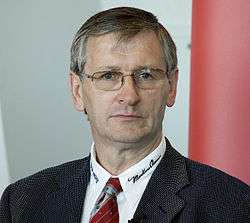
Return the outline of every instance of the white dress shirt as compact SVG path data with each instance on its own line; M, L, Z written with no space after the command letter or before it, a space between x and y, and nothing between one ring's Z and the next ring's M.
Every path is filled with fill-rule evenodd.
M143 159L123 172L117 176L113 176L102 167L96 160L95 148L93 143L91 149L90 168L91 174L90 181L87 188L84 204L83 211L82 219L82 223L88 223L89 221L91 212L93 208L98 197L102 191L107 182L110 177L119 177L119 178L123 191L118 194L117 199L119 214L119 223L127 223L133 216L148 182L151 177L153 172L159 163L163 156L165 152L166 148L165 138L163 137L158 147Z

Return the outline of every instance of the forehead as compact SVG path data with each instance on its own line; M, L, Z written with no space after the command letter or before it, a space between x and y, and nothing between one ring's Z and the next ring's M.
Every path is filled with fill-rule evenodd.
M90 37L87 42L86 51L86 69L98 69L99 67L112 66L120 67L122 69L132 69L136 66L151 66L165 69L165 64L163 51L159 40L154 32L141 32L131 38L127 40L122 41L118 41L118 36L113 33L103 35L96 37Z

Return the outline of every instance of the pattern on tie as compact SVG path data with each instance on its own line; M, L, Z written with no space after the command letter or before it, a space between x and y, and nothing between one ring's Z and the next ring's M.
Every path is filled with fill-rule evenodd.
M118 223L119 221L119 217L117 201L117 196L122 190L120 183L119 178L110 178L101 193L97 200L93 209L91 213L90 222L91 223Z

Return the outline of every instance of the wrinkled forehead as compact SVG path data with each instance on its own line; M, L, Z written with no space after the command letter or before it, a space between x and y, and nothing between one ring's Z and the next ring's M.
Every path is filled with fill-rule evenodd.
M87 54L92 51L93 51L94 48L105 49L106 51L109 50L116 53L126 54L133 51L134 49L139 50L152 50L152 46L156 47L156 48L159 52L163 52L160 42L155 32L151 31L142 31L134 35L125 35L124 37L122 33L111 33L98 36L92 36L88 38L86 46L86 52Z
M115 33L111 33L103 35L90 37L87 42L86 49L86 60L87 64L90 62L95 62L106 59L103 57L109 57L109 55L113 55L117 58L121 58L128 61L131 56L134 61L136 58L136 54L139 57L143 57L144 54L149 60L164 60L164 55L162 47L160 42L156 34L152 31L144 31L139 33L129 38L124 38L120 35Z

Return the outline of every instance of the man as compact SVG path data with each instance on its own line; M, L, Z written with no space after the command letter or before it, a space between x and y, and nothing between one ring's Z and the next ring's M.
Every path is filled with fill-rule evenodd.
M0 206L0 223L21 222L61 222L65 223L70 222L100 222L146 222L150 223L171 222L249 222L250 189L248 185L220 171L185 158L178 153L162 135L162 123L166 106L170 107L175 103L178 75L177 61L175 44L166 30L151 13L138 9L125 7L112 9L98 13L89 19L78 31L72 45L71 52L70 83L74 105L78 111L85 113L89 121L94 141L89 157L44 170L34 175L10 185L4 192Z

